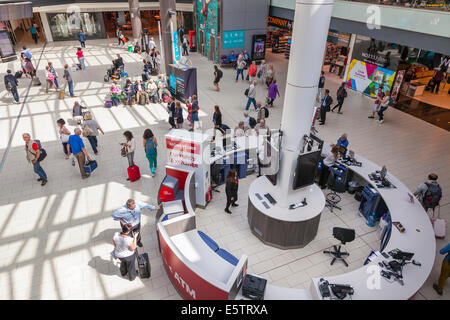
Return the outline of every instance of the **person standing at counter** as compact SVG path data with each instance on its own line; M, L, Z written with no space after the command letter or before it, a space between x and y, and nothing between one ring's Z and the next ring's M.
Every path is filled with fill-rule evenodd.
M445 247L440 250L439 253L443 255L446 255L442 263L441 272L439 277L438 284L433 284L433 287L438 294L442 295L445 284L447 280L450 275L450 243L448 243Z
M339 147L335 144L330 151L324 151L323 150L322 155L324 158L319 183L320 188L325 190L327 183L330 172L330 167L335 163L338 158Z
M437 181L438 177L436 174L432 173L428 175L428 180L418 186L414 193L414 194L419 200L426 211L430 208L434 210L434 208L438 205L440 200L442 196L442 190L440 186Z
M324 125L326 120L326 113L330 111L330 107L333 101L330 95L329 96L329 91L327 88L325 91L325 95L322 101L320 111L320 121L319 125Z
M117 232L115 233L112 240L114 247L113 256L121 261L120 268L121 275L124 276L128 275L130 281L133 281L136 277L138 273L135 266L136 254L137 241L137 237L140 235L139 232L132 233L132 236L129 235L132 230L132 224L123 224L121 233Z
M239 205L236 203L237 199L238 187L238 181L237 174L236 170L232 169L231 170L230 169L226 178L226 184L225 188L227 200L225 211L225 212L229 214L233 213L229 210L230 204L233 208Z
M131 224L133 233L138 233L137 240L137 246L142 247L140 231L141 223L141 214L143 209L154 210L159 210L161 205L155 206L141 202L136 201L133 199L129 199L123 207L113 212L110 216L115 220L119 220L122 228L125 224Z

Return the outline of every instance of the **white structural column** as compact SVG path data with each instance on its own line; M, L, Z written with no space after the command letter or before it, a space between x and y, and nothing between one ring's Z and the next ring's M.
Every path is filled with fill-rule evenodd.
M346 82L350 63L351 63L352 58L353 54L353 50L356 40L356 34L351 34L350 41L349 50L347 58L347 63L345 67L345 71L343 81Z
M296 166L296 162L305 134L309 135L312 123L313 113L324 52L330 23L333 4L333 0L297 0L296 5L290 57L281 126L283 133L281 153L281 160L276 191L278 200L285 205L290 194L294 192L292 188L293 176Z

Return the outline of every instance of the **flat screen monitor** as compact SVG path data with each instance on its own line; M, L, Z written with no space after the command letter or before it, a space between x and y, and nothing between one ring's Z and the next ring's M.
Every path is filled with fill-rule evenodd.
M384 180L387 172L386 166L383 166L381 172L380 171L380 176L381 180Z
M293 184L293 188L294 190L313 184L316 175L318 164L320 159L321 151L317 150L309 153L299 155L297 159L297 164Z

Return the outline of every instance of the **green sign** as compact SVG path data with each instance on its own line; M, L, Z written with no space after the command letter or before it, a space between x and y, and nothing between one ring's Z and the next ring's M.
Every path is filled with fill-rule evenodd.
M244 47L245 43L245 31L243 30L237 30L235 31L224 31L223 34L223 48L235 48Z

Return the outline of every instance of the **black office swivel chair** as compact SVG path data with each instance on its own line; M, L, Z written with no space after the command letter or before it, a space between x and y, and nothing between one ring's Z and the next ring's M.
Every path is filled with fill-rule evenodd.
M337 227L333 227L333 234L334 238L335 238L341 242L341 244L339 245L333 245L334 251L326 250L322 252L325 253L329 254L334 257L329 265L333 265L336 260L338 259L343 261L347 268L348 264L344 258L350 255L347 251L343 252L341 251L342 247L345 243L353 241L355 238L355 230L353 229L349 229Z
M213 183L215 183L216 184L212 186L212 190L216 192L220 192L217 188L220 182L222 172L221 174L220 164L214 163L211 167L211 179Z
M329 176L327 183L328 188L332 191L326 195L326 204L325 206L329 208L332 213L334 209L342 210L337 204L341 201L341 197L336 192L343 193L346 191L345 188L345 183L339 183L336 178L333 170L331 170ZM345 178L344 176L344 180L345 182Z

